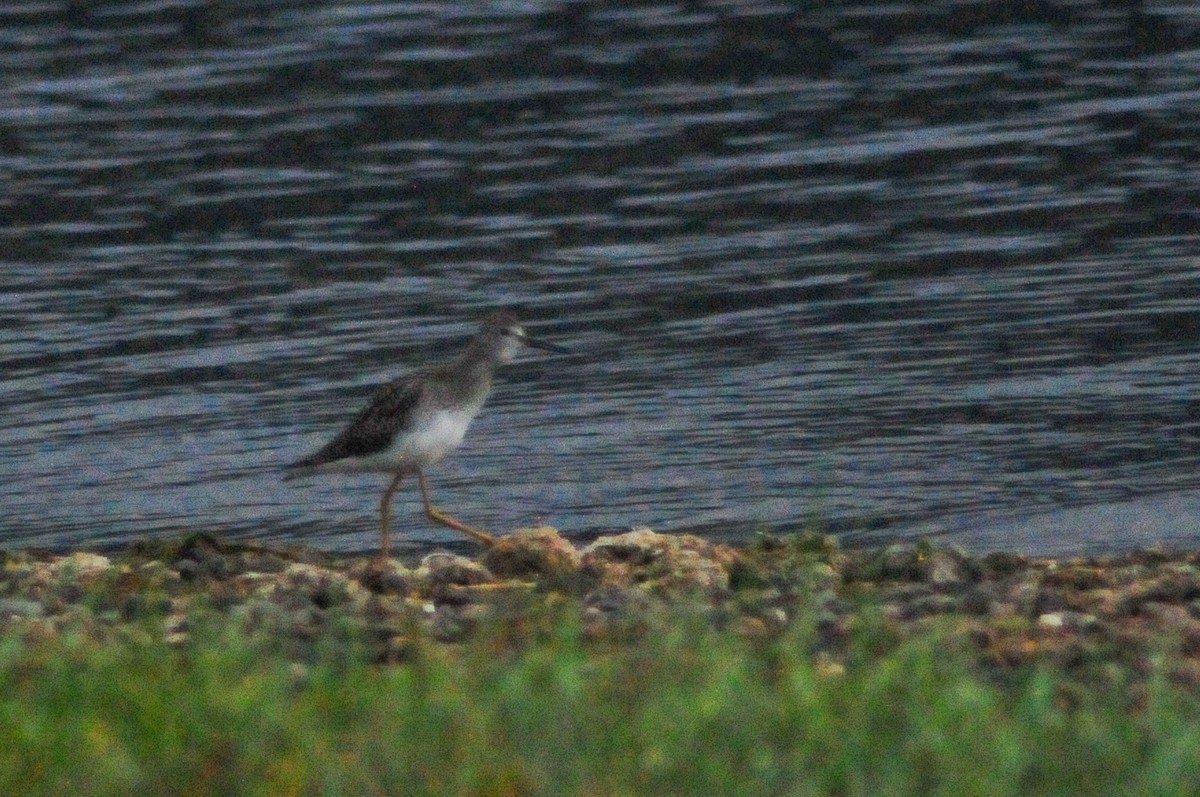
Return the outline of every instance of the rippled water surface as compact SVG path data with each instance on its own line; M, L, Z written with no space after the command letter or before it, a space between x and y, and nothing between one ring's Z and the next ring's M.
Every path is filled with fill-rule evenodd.
M332 435L382 381L460 346L486 308L514 306L534 332L574 350L570 356L535 354L507 368L462 449L431 473L436 497L461 517L495 531L546 521L581 539L638 524L729 539L820 524L855 542L944 531L971 545L1005 545L1018 527L1025 547L1102 550L1156 540L1193 545L1200 421L1200 168L1200 11L1190 3L851 3L800 11L772 3L229 3L152 0L142 3L6 3L0 14L0 545L116 545L133 537L198 529L347 550L372 548L382 476L338 477L282 484L277 470ZM423 518L413 489L397 501L398 532L412 545L458 541Z

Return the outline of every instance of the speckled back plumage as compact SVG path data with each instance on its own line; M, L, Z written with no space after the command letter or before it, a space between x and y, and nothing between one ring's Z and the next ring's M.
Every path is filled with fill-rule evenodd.
M409 375L393 381L377 392L370 403L332 440L313 454L289 465L289 469L309 468L350 457L363 457L386 450L397 434L406 428L421 398L421 386Z

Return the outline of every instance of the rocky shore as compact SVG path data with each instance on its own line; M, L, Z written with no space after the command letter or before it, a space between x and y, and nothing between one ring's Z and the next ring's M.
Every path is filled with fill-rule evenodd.
M871 623L892 641L935 630L969 648L982 667L1001 676L1026 664L1045 664L1078 677L1081 682L1134 688L1154 671L1200 692L1200 553L1148 550L1100 558L1047 559L998 552L980 556L924 543L848 551L826 536L764 537L742 547L715 545L697 537L636 530L577 547L549 527L516 531L476 558L435 551L414 562L333 555L306 548L266 548L197 535L173 542L138 542L119 555L0 552L0 635L34 638L70 632L100 638L134 627L186 645L196 612L224 615L251 631L275 634L286 654L300 658L334 627L364 640L374 661L402 661L416 638L454 646L483 624L511 626L515 634L552 606L572 605L582 635L600 641L656 633L683 616L766 644L804 625L812 652L834 674L850 654L851 631Z

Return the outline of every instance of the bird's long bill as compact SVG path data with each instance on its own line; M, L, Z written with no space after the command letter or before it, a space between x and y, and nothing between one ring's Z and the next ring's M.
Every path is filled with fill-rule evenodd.
M571 354L570 350L555 344L533 339L526 336L523 340L524 344L531 347L558 353L563 354Z

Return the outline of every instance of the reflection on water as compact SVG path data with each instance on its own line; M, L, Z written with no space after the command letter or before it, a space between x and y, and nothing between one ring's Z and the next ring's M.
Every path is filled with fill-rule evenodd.
M1096 2L1015 19L1001 6L848 5L806 12L750 3L604 6L572 3L300 5L154 3L71 6L56 15L32 1L0 9L0 178L0 397L0 530L5 545L115 544L137 535L196 528L352 550L371 546L378 477L280 484L277 469L332 433L388 377L455 348L487 307L513 305L539 334L577 350L574 358L531 359L510 367L462 449L433 475L439 497L465 519L499 531L544 520L580 537L640 524L732 538L819 522L853 540L900 536L1012 514L1196 492L1200 294L1196 224L1200 17L1186 6L1123 11ZM420 517L415 493L398 502L398 523L416 545L453 539ZM1066 520L1053 544L1093 548L1147 540L1097 539Z

